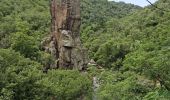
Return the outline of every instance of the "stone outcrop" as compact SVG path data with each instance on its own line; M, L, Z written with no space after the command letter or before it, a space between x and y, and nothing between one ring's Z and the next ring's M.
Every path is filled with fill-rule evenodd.
M51 36L48 42L46 46L46 51L51 53L52 56L55 56L56 62L55 66L56 68L69 69L73 69L82 70L86 68L88 61L87 62L87 57L85 53L85 50L83 50L80 39L80 22L81 24L80 15L80 0L51 0L51 4L50 8L51 12L51 16L52 20L51 19L52 24L51 29Z

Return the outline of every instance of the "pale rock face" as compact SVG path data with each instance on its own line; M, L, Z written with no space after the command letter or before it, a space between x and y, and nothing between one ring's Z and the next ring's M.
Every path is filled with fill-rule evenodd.
M87 63L88 63L88 59L87 55L82 47L80 39L80 0L51 0L51 15L52 21L51 19L52 24L51 31L52 35L51 38L48 38L46 45L48 47L45 47L46 49L56 60L55 68L69 69L73 69L80 70L86 69Z
M61 38L64 40L61 41L64 47L73 48L74 46L74 41L71 35L71 31L62 30L61 34Z

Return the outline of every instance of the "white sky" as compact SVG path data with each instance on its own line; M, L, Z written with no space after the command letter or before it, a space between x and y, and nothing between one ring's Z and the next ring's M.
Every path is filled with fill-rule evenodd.
M145 6L149 5L149 3L145 0L107 0L110 1L117 1L115 2L122 1L128 3L130 3L144 7ZM158 0L148 0L153 3L157 1Z

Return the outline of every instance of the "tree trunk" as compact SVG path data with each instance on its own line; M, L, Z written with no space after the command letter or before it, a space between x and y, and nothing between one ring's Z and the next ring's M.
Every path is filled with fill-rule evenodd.
M85 53L85 50L82 49L82 47L80 39L80 26L81 22L80 13L80 0L51 0L51 4L50 8L51 10L52 24L51 31L52 35L52 39L50 39L54 42L51 42L55 45L52 47L56 49L51 53L54 57L55 55L56 62L55 67L65 69L73 69L82 70L86 68L87 64L87 57Z

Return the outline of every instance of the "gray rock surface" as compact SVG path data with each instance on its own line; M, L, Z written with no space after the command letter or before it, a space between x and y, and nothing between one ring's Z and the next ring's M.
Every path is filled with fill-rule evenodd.
M51 29L51 37L46 39L44 42L45 47L44 47L46 52L50 53L56 60L56 63L54 68L71 69L81 70L86 69L87 63L88 63L88 59L87 55L85 51L82 47L80 39L80 22L81 24L80 15L80 0L51 0L51 20L52 24Z

